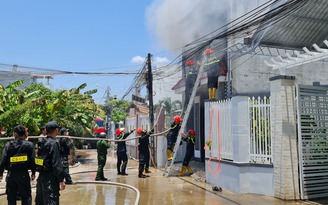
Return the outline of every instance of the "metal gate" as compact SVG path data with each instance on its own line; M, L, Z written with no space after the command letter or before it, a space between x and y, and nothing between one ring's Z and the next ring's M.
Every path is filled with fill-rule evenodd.
M310 199L328 196L328 138L327 134L328 124L328 88L324 87L298 85L297 90L297 95L298 141L299 158L300 184L301 199Z

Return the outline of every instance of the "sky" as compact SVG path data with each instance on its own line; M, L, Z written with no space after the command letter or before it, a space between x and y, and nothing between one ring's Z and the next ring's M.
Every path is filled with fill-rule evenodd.
M66 1L62 0L50 1L33 0L25 1L13 0L9 1L0 1L0 23L1 27L0 36L0 63L40 68L46 68L60 70L90 72L111 72L126 71L131 72L140 70L148 53L159 53L163 51L156 46L156 40L151 34L146 24L146 8L151 4L152 0L124 1L88 1L74 0ZM83 91L98 88L98 93L94 95L96 103L103 101L104 94L109 85L111 95L122 96L132 82L133 75L117 76L64 75L56 75L50 82L52 89L69 89L80 85L85 82L89 85Z
M143 66L144 60L149 52L153 55L153 67L159 67L168 63L180 54L183 46L223 25L227 21L220 21L220 17L226 10L225 5L237 2L240 8L242 3L250 0L140 0L136 1L130 0L111 1L107 0L88 1L84 0L58 0L54 1L34 0L25 1L21 0L12 0L8 1L0 0L0 64L4 64L69 71L84 72L138 72ZM70 75L55 75L50 84L51 89L68 89L75 88L83 83L87 83L87 87L83 91L98 89L97 93L93 95L96 103L103 103L106 97L105 92L109 86L111 95L121 98L131 85L134 75Z

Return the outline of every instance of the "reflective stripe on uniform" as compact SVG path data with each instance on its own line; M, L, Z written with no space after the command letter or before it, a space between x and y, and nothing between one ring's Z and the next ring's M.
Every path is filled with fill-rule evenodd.
M23 162L27 161L28 159L28 157L26 156L12 156L14 157L10 157L10 163Z

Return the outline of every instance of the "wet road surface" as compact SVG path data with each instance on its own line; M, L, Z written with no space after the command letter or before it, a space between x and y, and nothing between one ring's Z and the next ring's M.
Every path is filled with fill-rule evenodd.
M270 205L283 205L328 204L328 200L314 201L284 201L270 197L248 194L239 195L225 190L221 192L212 191L212 186L201 181L196 180L197 176L187 177L164 177L162 171L158 169L151 168L152 173L149 178L140 179L137 177L138 169L138 163L133 160L129 160L127 173L130 175L126 176L116 175L116 159L113 152L109 153L105 170L105 176L111 180L97 185L94 181L97 167L96 150L81 150L81 165L70 167L70 172L74 181L78 183L74 185L67 185L65 190L61 191L60 204L68 205L75 204L83 205L100 204L98 205L106 204L110 205L113 204L120 205L135 204L137 197L137 191L123 186L118 186L112 183L120 183L127 184L134 187L140 191L140 205L148 204L161 205L165 204L170 205L180 204L197 205L203 204L210 205L253 205L257 204ZM5 182L0 182L0 204L7 204L6 195L4 195L5 187ZM35 197L35 187L32 190L33 204ZM36 181L32 181L32 186L35 186ZM80 182L91 182L89 183L79 183Z

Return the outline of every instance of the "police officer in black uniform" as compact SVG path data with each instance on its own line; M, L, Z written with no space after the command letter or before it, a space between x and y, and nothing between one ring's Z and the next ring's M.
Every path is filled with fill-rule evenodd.
M120 175L129 175L126 173L126 169L128 161L128 160L126 152L127 151L126 146L126 144L124 140L134 131L134 129L127 133L124 133L124 128L118 128L116 131L117 140L123 140L117 142L117 174Z
M65 184L73 184L73 182L69 173L69 168L68 157L70 153L70 149L72 145L72 143L69 136L68 135L68 129L66 128L62 128L60 131L60 135L64 136L66 137L59 138L60 152L62 163L64 171Z
M149 139L150 135L155 131L153 129L149 132L146 131L141 129L140 127L137 131L138 136L140 136L139 139L138 149L139 151L139 172L138 177L141 178L145 178L150 176L148 175L144 175L143 172L145 168L146 165L146 168L148 163L148 169L149 167L150 154L149 151Z
M19 192L23 205L28 205L32 204L31 193L31 187L30 180L35 180L34 147L33 143L24 139L26 133L26 129L23 125L19 125L14 128L14 140L7 143L3 151L2 159L0 165L0 180L3 180L3 175L4 169L8 169L6 180L6 191L8 203L10 205L16 205L16 199ZM31 178L30 178L28 170L32 170Z
M65 190L64 173L63 168L60 157L59 145L55 139L59 132L60 127L56 121L51 121L46 124L47 136L40 144L38 151L38 155L36 158L36 166L39 176L37 180L36 193L36 205L49 205L47 204L55 205L59 204L59 190Z

